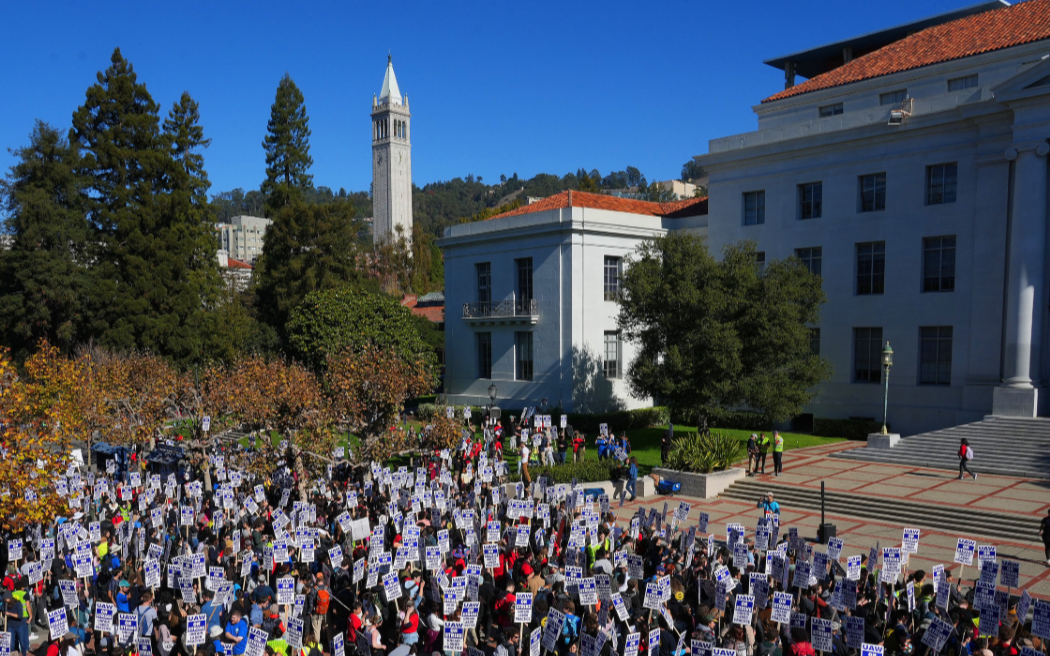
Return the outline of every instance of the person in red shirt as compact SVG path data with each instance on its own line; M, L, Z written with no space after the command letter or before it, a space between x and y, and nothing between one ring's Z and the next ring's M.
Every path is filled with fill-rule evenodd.
M400 615L401 619L401 628L402 640L401 644L409 645L413 645L417 643L419 638L419 616L415 609L414 604L409 603Z
M573 446L574 462L583 462L585 457L585 436L581 431L577 431L573 439Z

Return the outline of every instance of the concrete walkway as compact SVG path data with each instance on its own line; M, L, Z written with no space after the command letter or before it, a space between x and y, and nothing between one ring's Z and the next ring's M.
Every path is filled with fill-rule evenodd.
M1043 517L1050 508L1050 481L1043 480L979 474L976 481L969 477L957 481L957 474L943 470L886 464L875 464L827 457L831 452L864 447L860 442L844 442L828 445L785 451L784 470L780 477L772 477L772 456L767 458L766 476L759 474L757 478L819 490L822 480L827 489L867 495L960 507L970 507L991 511ZM1038 536L1030 536L1031 540L1038 540Z
M946 504L961 507L977 507L998 512L1043 515L1050 506L1050 482L994 476L958 481L949 472L887 465L878 465L828 458L827 454L839 449L857 447L857 443L843 443L785 452L783 474L777 478L759 474L758 479L819 489L822 480L828 489L891 498L905 498L938 505ZM680 501L691 503L689 523L695 526L701 512L708 512L710 519L709 529L720 540L726 540L726 523L739 523L748 528L748 537L752 539L759 512L753 503L721 498L706 500L678 496L665 498L661 496L613 506L619 521L628 520L640 507L662 509L666 500L670 514ZM904 526L890 517L882 519L860 518L828 514L826 520L836 525L838 537L844 540L842 562L848 555L867 554L871 546L900 546ZM1034 597L1050 600L1050 567L1046 563L1038 536L1020 536L1017 541L978 540L978 544L996 544L998 559L1017 560L1020 565L1020 585ZM962 568L953 562L958 537L972 537L923 528L918 553L911 556L909 570L924 569L929 572L935 564L942 564L958 577ZM821 513L783 507L781 517L781 534L786 535L788 527L797 527L804 537L815 543ZM963 569L964 587L969 588L979 573L976 565ZM772 472L772 458L768 458L766 472Z

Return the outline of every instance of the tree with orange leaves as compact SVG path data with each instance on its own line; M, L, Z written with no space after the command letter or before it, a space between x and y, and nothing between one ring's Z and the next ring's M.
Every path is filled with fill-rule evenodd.
M66 498L58 494L53 478L65 472L68 456L68 441L53 419L55 407L68 388L68 364L54 348L45 345L42 351L26 362L27 369L44 373L44 378L20 378L13 367L8 350L0 348L0 466L0 501L4 509L0 522L4 531L18 531L30 524L40 522L49 523L58 515L67 514L69 510Z
M398 452L412 446L407 434L393 429L406 400L431 390L431 375L428 363L421 358L414 361L404 359L392 351L367 347L357 352L346 349L329 358L325 376L325 383L333 413L340 423L361 440L355 455L358 461L375 460L381 462Z

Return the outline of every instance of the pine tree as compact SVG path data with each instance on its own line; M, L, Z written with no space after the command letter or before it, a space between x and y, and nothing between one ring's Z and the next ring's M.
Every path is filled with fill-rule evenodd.
M231 299L220 299L223 284L216 257L217 243L213 231L207 193L210 183L204 170L202 150L210 144L199 124L199 105L184 91L179 101L175 103L163 125L163 137L170 157L168 183L163 196L163 221L158 236L169 248L156 256L156 265L168 283L171 296L167 304L170 311L179 318L179 324L169 332L167 353L181 362L197 362L212 357L229 358L230 332L240 327L229 323L230 318L243 317L243 313L216 312L220 303L229 303Z
M0 250L0 343L11 348L17 361L24 360L43 339L68 352L77 340L81 327L83 283L86 262L85 249L88 231L82 208L83 197L80 181L75 172L77 153L55 128L38 121L30 135L30 145L14 152L18 159L2 186L3 207L7 215L4 227L13 240L9 248Z
M313 162L309 154L309 139L311 132L308 125L309 118L306 112L303 95L287 72L278 85L275 102L271 107L271 117L267 126L267 134L262 144L266 154L266 178L261 187L262 192L267 195L267 217L275 218L280 210L301 200L305 191L312 187L312 176L308 172Z
M215 263L215 248L206 193L209 185L199 150L208 145L199 123L197 104L185 93L161 128L157 105L118 48L113 54L110 66L87 91L85 103L75 112L69 141L83 153L79 168L89 187L87 206L92 260L87 293L91 318L86 331L105 346L117 349L147 349L185 364L209 356L207 340L215 338L208 330L207 307L216 301L221 283Z
M257 262L256 306L262 319L283 337L290 312L311 292L345 286L362 286L372 289L379 289L375 282L365 279L357 267L356 230L353 219L354 207L348 201L322 205L297 204L283 208L275 217L265 236L263 254Z

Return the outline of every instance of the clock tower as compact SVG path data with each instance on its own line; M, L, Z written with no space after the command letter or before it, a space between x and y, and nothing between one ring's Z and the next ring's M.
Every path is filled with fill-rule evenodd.
M381 91L377 99L374 95L371 114L373 135L372 143L373 165L373 226L374 242L378 244L398 237L398 233L402 231L407 241L411 241L413 224L410 128L410 114L407 96L401 96L392 64L392 58L388 55L388 62Z

